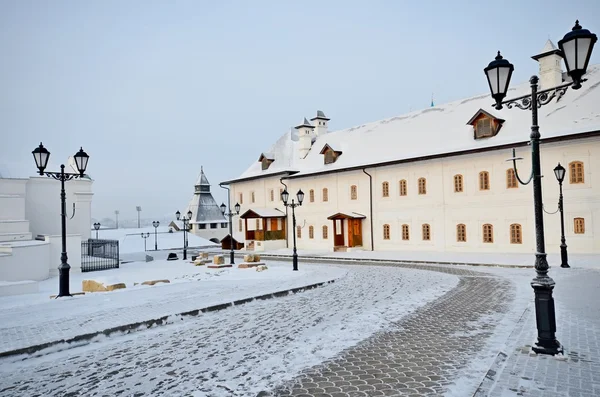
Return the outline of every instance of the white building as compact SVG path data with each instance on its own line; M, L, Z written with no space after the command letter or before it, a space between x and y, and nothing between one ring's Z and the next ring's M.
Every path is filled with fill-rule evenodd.
M228 221L223 215L218 205L212 195L209 182L201 166L201 171L195 184L194 189L194 193L185 211L181 216L186 216L190 210L192 214L191 221L189 222L192 233L208 240L219 243L222 238L229 234L229 225ZM171 221L170 226L178 231L183 229L183 221Z
M58 267L60 263L61 243L61 219L60 182L48 177L37 176L28 178L0 178L0 295L37 292L37 282L58 274ZM91 221L92 179L84 178L71 180L65 184L67 205L67 242L68 262L71 267L71 272L81 272L81 241L90 237Z
M474 97L339 131L328 132L328 119L321 110L309 121L305 119L294 130L287 132L264 153L257 153L257 161L235 179L222 183L230 185L232 204L238 202L249 211L234 219L234 238L245 242L247 249L257 250L291 246L291 213L282 205L280 193L286 187L292 199L300 188L306 195L302 206L296 209L298 248L314 250L372 250L482 252L535 252L532 184L524 186L516 182L510 161L513 147L524 160L518 163L521 179L527 179L532 166L529 139L532 112L514 108L497 111L488 92ZM600 253L600 65L590 66L583 88L558 95L539 110L544 203L546 211L553 212L557 209L559 187L552 169L560 162L568 171L563 185L567 244L570 253ZM561 69L561 57L549 40L541 54L533 57L540 64L540 89L552 88L569 78ZM560 241L560 214L545 214L544 221L547 252L558 252ZM509 90L507 97L514 98L531 93L529 82Z

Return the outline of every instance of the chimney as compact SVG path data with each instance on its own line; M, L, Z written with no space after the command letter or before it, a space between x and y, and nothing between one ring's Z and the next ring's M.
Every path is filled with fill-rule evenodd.
M328 128L327 124L330 119L326 117L323 111L319 110L317 110L317 115L311 119L311 121L315 128L315 134L316 136L320 136L326 134Z
M312 144L312 139L315 135L314 136L314 131L315 127L305 118L304 118L302 123L294 128L297 130L299 146L299 156L301 159L306 157L311 148Z
M545 45L540 54L531 57L535 60L539 62L539 74L541 87L538 87L539 90L549 89L557 86L563 83L561 62L562 58L561 53L549 39Z

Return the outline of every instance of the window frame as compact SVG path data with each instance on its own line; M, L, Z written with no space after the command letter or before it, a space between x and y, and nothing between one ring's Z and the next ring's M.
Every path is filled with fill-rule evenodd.
M422 224L422 240L425 241L431 241L431 228L430 224L424 223L426 224Z
M409 241L410 239L410 229L408 224L402 224L401 231L402 229L402 241Z
M426 178L424 177L420 177L418 180L418 194L421 195L426 195L427 193L427 185Z
M358 198L357 185L351 185L350 188L350 199L353 200L357 200Z
M407 196L407 183L406 179L401 179L399 182L399 196Z
M482 225L482 239L483 243L489 244L494 243L494 239L493 226L492 224L487 223Z
M310 225L308 229L309 240L310 239L314 239L314 226Z
M328 227L327 225L323 225L322 228L322 238L325 240L329 239L328 238Z
M314 203L315 201L315 193L314 189L310 189L309 192L309 202Z
M390 225L388 224L384 224L383 227L383 240L390 240L391 236L390 229Z
M513 168L510 168L506 170L506 187L507 189L511 189L518 188L519 184L518 179L517 181L516 175Z
M456 225L456 241L459 242L467 242L467 236L466 225L462 223L460 223Z
M479 173L479 190L482 191L489 191L490 189L490 181L489 172L487 171L482 171L480 172Z
M569 163L569 184L585 184L585 170L583 161L576 160Z
M328 202L328 188L323 188L322 191L322 201L324 202Z
M581 217L575 217L573 220L574 230L574 234L585 234L585 218Z
M464 179L462 174L455 174L453 178L454 184L454 191L455 193L459 193L464 192Z
M522 225L517 223L512 223L514 224L510 224L509 231L510 240L510 244L522 244L522 235L523 237L522 229Z
M384 181L383 183L382 181L382 197L386 198L389 197L390 197L389 184L389 182L388 181Z

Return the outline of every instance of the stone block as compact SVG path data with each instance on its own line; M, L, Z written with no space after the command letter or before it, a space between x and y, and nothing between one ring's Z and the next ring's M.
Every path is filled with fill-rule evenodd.
M200 255L202 259L208 259L209 257L208 252L201 252Z
M197 260L194 261L194 265L197 266L202 266L206 264L208 262L206 261L197 259Z
M124 283L115 283L117 284L108 285L106 286L106 290L109 291L111 291L119 289L124 289L126 288L126 284Z
M261 258L259 254L254 254L254 262L260 262Z
M83 280L82 283L82 291L87 292L105 292L107 291L107 287L102 283L98 282L94 280Z
M268 268L266 265L260 265L256 267L256 271L259 272L269 269Z
M230 264L211 264L206 267L212 269L229 268L233 266Z
M213 258L213 263L218 265L226 263L224 261L224 256L222 255L215 255Z
M265 262L245 262L239 265L238 264L238 268L253 268L266 265L263 263Z
M170 280L166 279L161 279L159 280L153 280L145 281L140 284L145 285L150 285L152 286L158 283L170 283Z
M255 257L254 254L248 254L244 255L244 262L249 263L251 263L255 261Z
M153 256L147 255L145 257L145 261L148 262L150 262L154 260Z

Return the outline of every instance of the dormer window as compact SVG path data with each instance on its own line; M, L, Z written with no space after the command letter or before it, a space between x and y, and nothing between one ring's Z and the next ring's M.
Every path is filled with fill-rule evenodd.
M264 170L268 169L271 164L274 160L274 158L272 154L266 153L262 153L260 157L259 158L259 162L261 162L261 166L262 170Z
M329 164L334 163L337 159L342 153L341 151L337 151L332 148L327 144L323 147L323 148L320 153L324 155L324 164Z
M480 109L469 121L467 124L473 126L474 132L474 139L478 139L489 138L497 135L504 121L503 119L499 119L488 112L482 109Z

